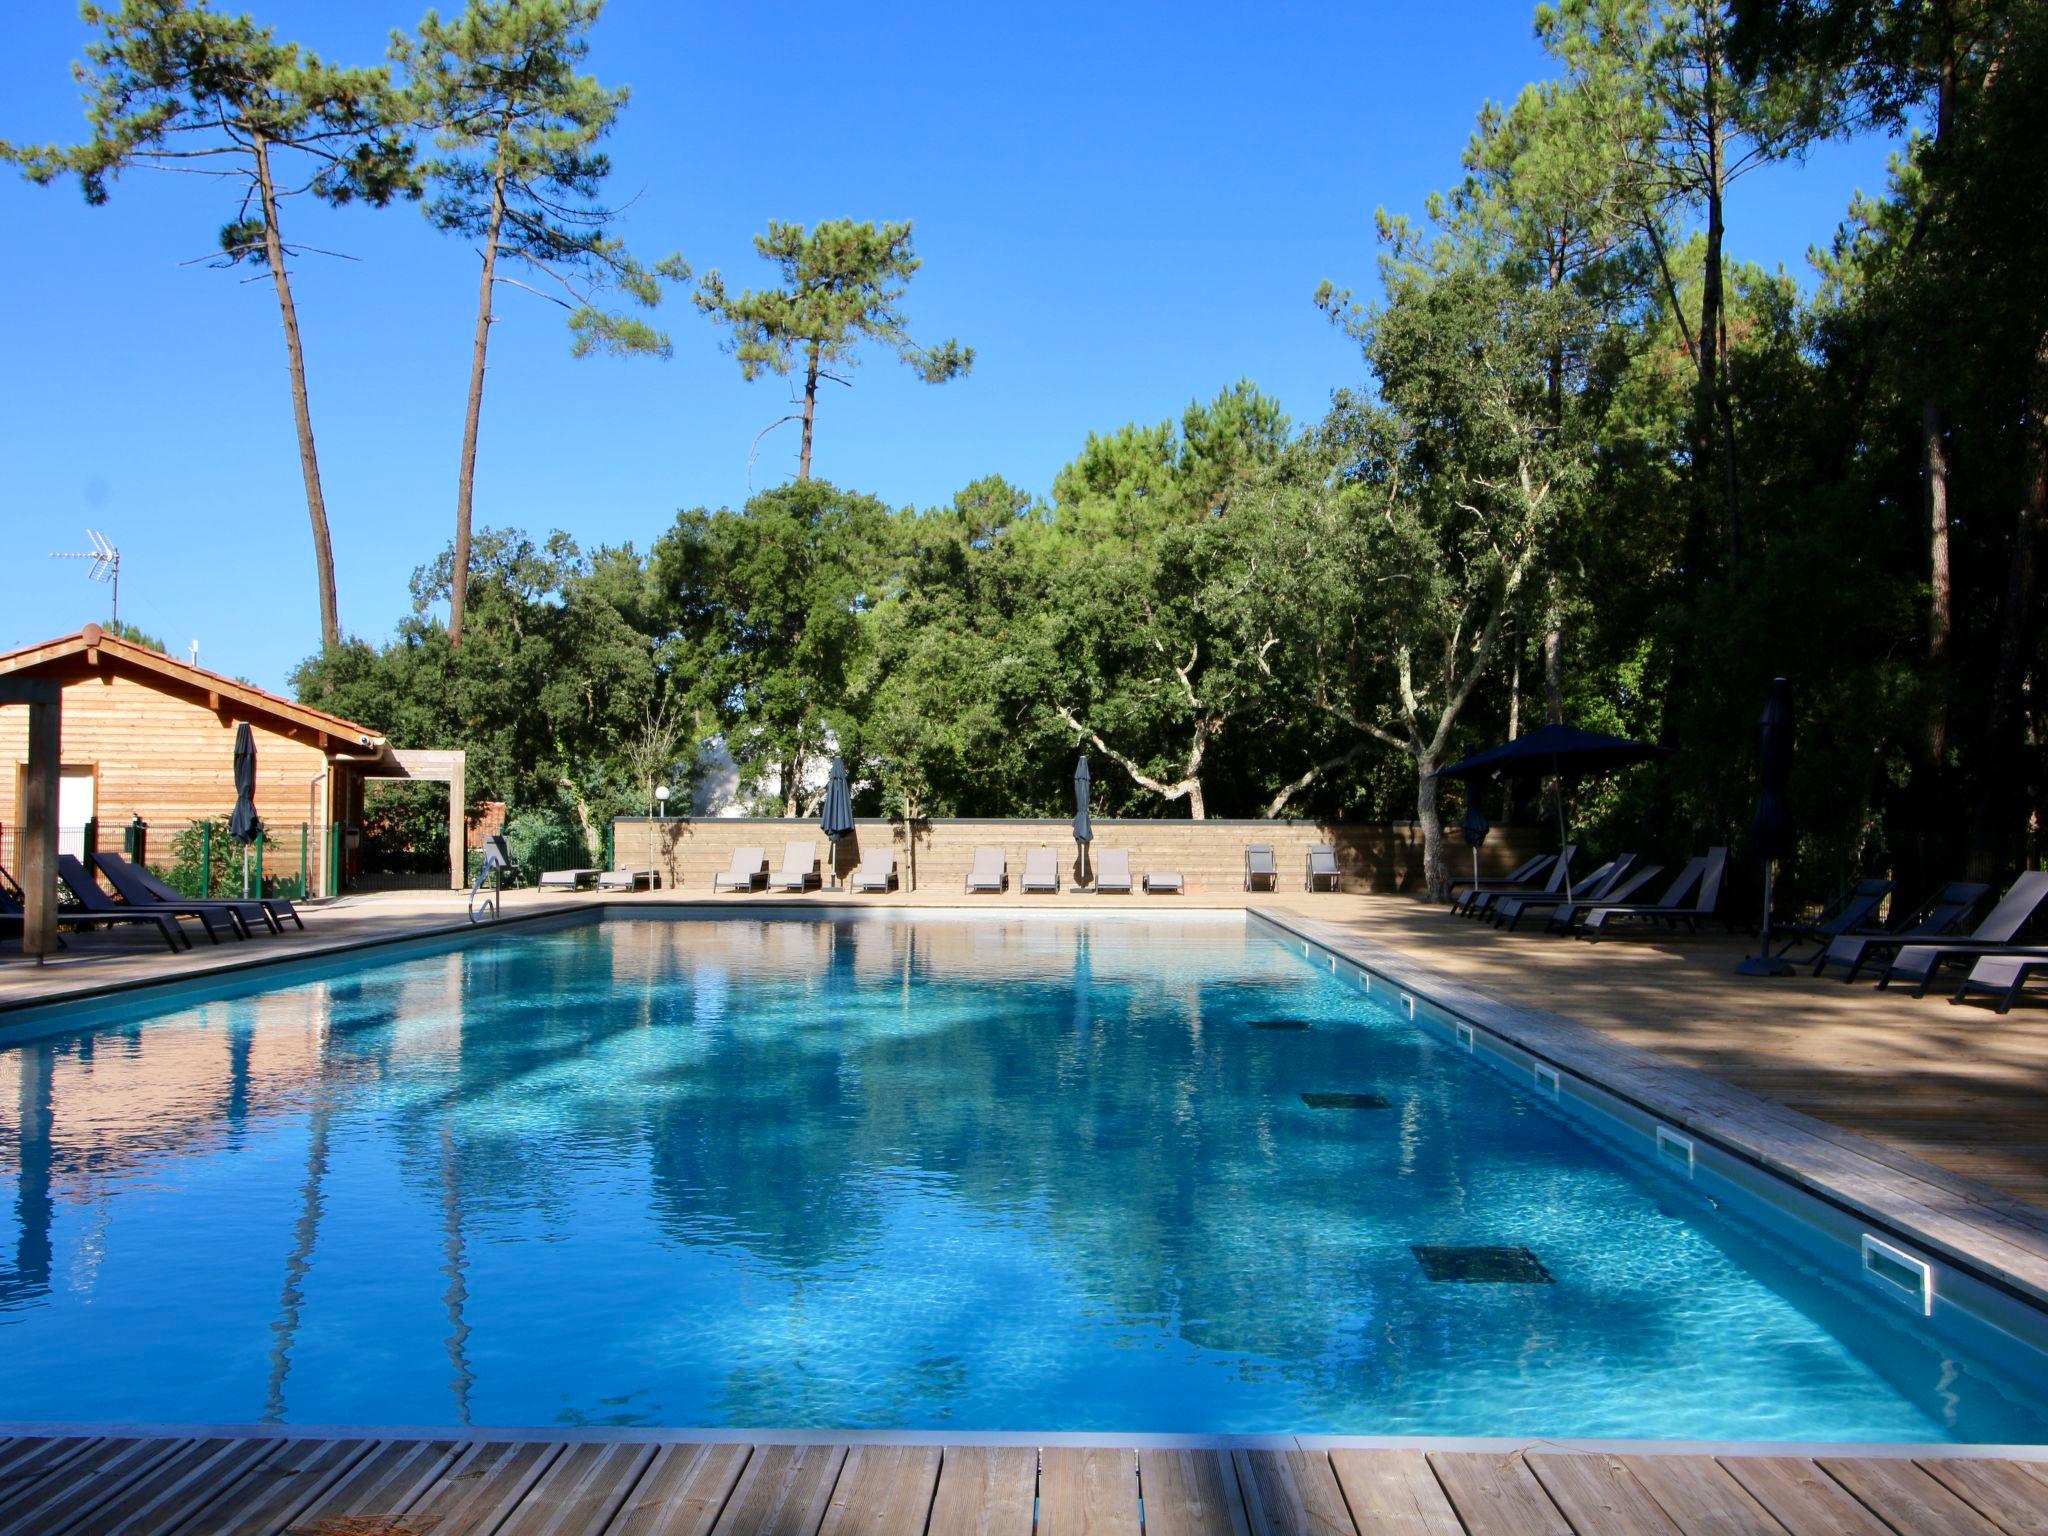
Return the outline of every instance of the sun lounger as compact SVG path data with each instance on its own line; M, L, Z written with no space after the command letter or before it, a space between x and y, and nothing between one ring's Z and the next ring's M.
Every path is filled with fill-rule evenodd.
M1545 932L1571 933L1584 913L1596 902L1601 905L1630 905L1640 892L1665 871L1662 865L1650 864L1634 868L1618 881L1610 880L1608 890L1592 901L1572 901L1556 902L1554 898L1527 898L1530 902L1554 902L1554 908L1545 924Z
M1922 996L1944 968L1971 963L1988 953L2023 947L2015 943L2019 935L2048 901L2048 871L2030 871L2021 875L1987 916L1966 938L1900 946L1879 982L1880 989L1887 988L1895 981L1913 981L1913 996Z
M130 912L159 914L175 920L189 917L199 922L212 943L219 943L219 935L214 922L216 917L223 920L231 933L243 938L248 936L247 930L235 914L183 899L172 902L135 903L115 903L98 885L91 874L76 856L65 854L58 857L59 880L87 915L106 917Z
M191 899L229 914L245 932L253 931L252 924L260 923L272 933L281 932L280 916L291 919L301 930L305 926L289 900L284 898L186 898L142 867L129 863L120 853L95 852L91 859L124 901L139 906L181 902Z
M852 890L863 892L887 892L896 888L897 882L896 860L893 854L873 855L864 858L852 873L848 883Z
M1122 850L1105 850L1097 855L1095 889L1098 894L1110 893L1130 894L1133 888L1129 852Z
M1936 938L1957 932L1989 893L1989 885L1972 882L1952 882L1944 886L1905 921L1890 930L1869 934L1847 933L1833 937L1815 959L1812 974L1821 976L1830 964L1843 967L1845 983L1854 981L1866 964L1890 958L1898 948L1917 939Z
M713 887L715 892L725 890L738 890L751 891L764 888L768 878L768 863L766 851L763 847L743 847L735 850L728 868L714 876Z
M659 877L655 870L647 868L606 870L598 876L597 886L600 891L619 890L631 892L650 891L656 887Z
M2035 976L2048 977L2048 948L2031 947L2014 949L1980 956L1950 1001L1958 1005L1979 993L1989 993L1995 1000L1995 1012L2005 1014Z
M553 889L575 891L596 889L603 871L593 868L573 868L544 871L539 878L539 890Z
M1154 870L1147 872L1142 883L1144 894L1184 894L1185 887L1183 877L1179 872Z
M784 891L801 892L823 884L815 842L805 841L786 843L784 862L771 884Z
M1548 911L1561 906L1625 901L1627 897L1615 896L1615 889L1634 867L1638 855L1628 853L1602 864L1583 879L1575 882L1567 895L1508 895L1499 897L1490 905L1487 914L1495 926L1515 930L1522 916L1533 911Z
M1492 883L1498 888L1511 888L1540 883L1556 856L1551 854L1540 854ZM1477 889L1487 887L1484 879L1466 879L1461 877L1450 880L1450 888L1454 893L1465 887Z
M102 914L61 911L55 915L58 927L76 929L127 922L150 924L158 930L173 953L190 948L190 942L172 916L154 911L115 912ZM4 888L0 888L0 929L19 930L25 925L26 916L23 904Z
M966 890L970 893L999 893L1007 890L1007 870L1006 857L1002 849L995 847L981 847L974 850L971 868L966 880Z
M1060 888L1057 854L1049 848L1027 849L1026 863L1020 886L1021 892L1056 894Z
M1578 850L1576 844L1566 844L1548 867L1547 873L1541 883L1517 887L1501 886L1478 888L1469 891L1451 908L1455 914L1470 917L1477 917L1489 912L1494 903L1510 895L1566 895L1572 883L1572 869Z
M1890 879L1872 878L1857 881L1848 892L1811 922L1780 925L1773 929L1774 935L1787 939L1776 958L1785 959L1798 945L1810 943L1816 946L1815 954L1801 957L1797 964L1825 955L1827 946L1833 939L1846 934L1881 934L1885 931L1879 916L1880 909L1894 887Z
M1306 875L1304 889L1315 891L1321 883L1326 882L1323 888L1333 891L1341 891L1341 878L1335 845L1311 845L1307 851Z
M1245 847L1245 870L1243 888L1247 891L1257 890L1259 881L1265 881L1267 890L1276 891L1279 874L1274 848L1269 845L1253 844Z
M1718 915L1728 849L1716 846L1704 857L1692 859L1662 896L1655 902L1637 905L1604 905L1587 908L1578 926L1580 935L1594 941L1628 923L1649 923L1696 932L1701 918Z

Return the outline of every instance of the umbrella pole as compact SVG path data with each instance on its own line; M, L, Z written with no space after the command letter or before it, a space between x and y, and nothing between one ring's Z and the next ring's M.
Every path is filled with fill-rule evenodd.
M1775 860L1766 859L1764 863L1764 890L1763 913L1760 924L1760 949L1758 955L1744 958L1736 969L1738 975L1770 977L1788 977L1794 974L1793 967L1787 962L1771 955L1773 883Z

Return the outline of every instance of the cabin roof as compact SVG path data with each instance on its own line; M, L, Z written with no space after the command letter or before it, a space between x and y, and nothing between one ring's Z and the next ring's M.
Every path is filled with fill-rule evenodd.
M92 676L91 668L106 667L163 691L204 698L207 705L294 737L312 737L324 751L384 755L387 745L384 736L370 728L109 634L93 623L78 632L0 654L0 675L47 676L67 683Z

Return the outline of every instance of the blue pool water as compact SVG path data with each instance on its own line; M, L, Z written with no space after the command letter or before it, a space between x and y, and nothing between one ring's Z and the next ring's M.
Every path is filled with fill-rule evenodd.
M1712 1204L1701 1190L1517 1086L1254 926L987 916L972 920L611 921L386 962L0 1051L0 1420L792 1427L2020 1441L2048 1440L2041 1390L1943 1345L1924 1320ZM1431 1281L1412 1249L1466 1244L1528 1249L1552 1283ZM1309 1108L1303 1093L1377 1096L1384 1107Z

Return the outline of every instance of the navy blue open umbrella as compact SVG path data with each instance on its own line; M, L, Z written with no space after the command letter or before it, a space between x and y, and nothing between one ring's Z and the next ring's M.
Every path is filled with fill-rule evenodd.
M1558 724L1546 724L1513 740L1473 755L1438 772L1437 778L1524 777L1571 779L1595 776L1671 755L1668 748ZM1558 798L1561 845L1568 840L1564 815L1564 796L1561 791Z
M841 756L835 755L832 762L824 795L821 816L821 829L833 845L833 876L836 887L839 876L838 844L855 830L848 777Z

